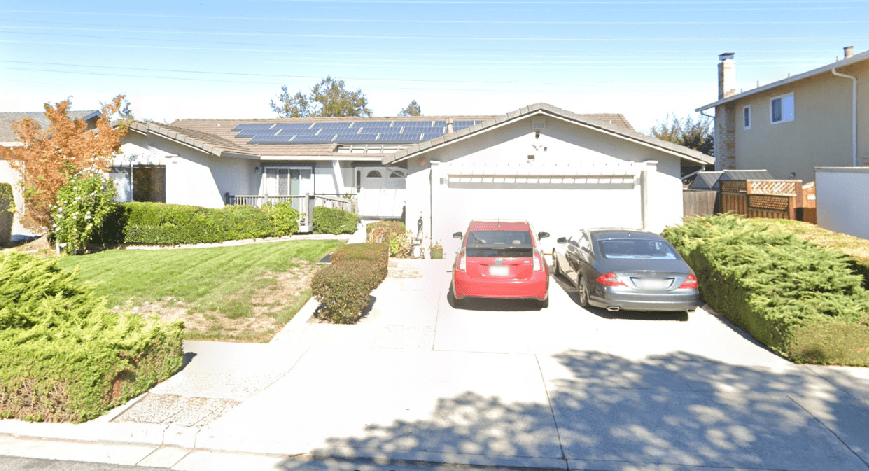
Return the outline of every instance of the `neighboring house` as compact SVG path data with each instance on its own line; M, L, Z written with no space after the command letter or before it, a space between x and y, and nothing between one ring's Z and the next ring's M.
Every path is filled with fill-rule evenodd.
M816 171L815 181L816 185L817 224L826 229L859 237L869 240L869 205L865 204L865 193L869 186L869 167L854 168L850 167L818 167Z
M683 161L694 164L713 164L714 158L691 149L636 132L621 122L597 119L563 110L547 104L535 104L429 141L413 145L382 159L384 165L407 166L407 228L417 234L420 221L423 235L443 244L447 253L457 251L461 242L451 234L465 230L470 219L518 218L530 220L536 231L548 231L553 237L543 240L543 248L551 249L557 237L574 234L579 228L601 226L640 228L656 231L680 223L683 215L681 168Z
M43 112L0 112L0 147L15 147L21 145L14 130L14 124L26 117L32 119L38 123L42 129L47 129L50 123ZM0 152L0 182L11 183L13 187L15 206L20 210L23 206L22 188L20 186L20 176L3 157ZM88 123L88 129L94 129L100 114L100 110L85 110L81 111L68 111L69 118L75 119L82 118ZM20 211L17 211L14 219L13 234L21 234L30 233L21 226L19 217Z
M814 168L820 166L869 166L869 51L853 56L853 48L847 47L843 60L743 92L736 92L735 63L732 52L719 55L719 100L696 109L700 112L715 109L715 142L716 170L761 168L769 171L775 179L799 179L811 182L814 178Z

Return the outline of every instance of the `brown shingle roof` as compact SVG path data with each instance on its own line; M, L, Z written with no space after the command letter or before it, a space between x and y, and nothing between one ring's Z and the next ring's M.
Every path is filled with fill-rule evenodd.
M17 137L14 131L14 123L19 121L25 117L32 119L38 123L43 130L49 126L49 122L44 112L0 112L0 144L5 143L13 143L17 141ZM99 116L99 110L80 110L78 111L69 111L68 116L73 119L88 119Z

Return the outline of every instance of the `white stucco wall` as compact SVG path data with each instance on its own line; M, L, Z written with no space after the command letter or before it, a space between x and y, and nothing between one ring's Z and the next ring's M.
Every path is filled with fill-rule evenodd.
M826 229L859 237L869 240L869 205L865 205L865 196L869 190L869 167L817 167L815 171L817 214L818 225Z
M139 155L134 164L166 165L166 203L218 208L224 206L224 194L227 192L233 195L256 195L259 190L259 175L254 173L254 168L260 165L260 161L235 158L219 158L168 140L131 132L125 138L119 154L114 160L114 165L128 167L129 163L125 158L130 155ZM124 180L115 180L121 194L128 195L128 174Z
M415 233L419 216L423 218L424 234L442 242L448 255L458 249L459 241L451 238L452 232L465 230L469 218L509 217L529 220L537 231L548 231L552 237L543 240L543 249L551 249L557 237L573 233L581 227L607 226L640 227L645 220L645 229L657 232L667 226L680 223L683 213L679 158L648 147L551 117L546 117L546 126L537 137L531 126L532 121L541 121L537 115L408 159L407 224ZM478 185L446 184L441 177L457 164L492 168L545 169L556 173L559 165L567 171L586 169L591 173L634 172L633 184L625 185L624 179L614 183L605 177L584 179L579 184L563 185ZM494 210L503 211L506 201L513 214L495 214ZM646 214L641 213L644 188L647 200ZM434 167L434 192L429 182ZM468 206L475 211L474 216L467 213ZM429 211L433 204L434 214Z

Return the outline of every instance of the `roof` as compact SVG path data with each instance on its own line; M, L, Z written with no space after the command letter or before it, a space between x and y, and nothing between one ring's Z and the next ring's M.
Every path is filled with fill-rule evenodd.
M17 141L17 137L14 130L14 124L24 118L29 118L37 122L43 130L49 126L49 122L44 112L0 112L0 144L5 143L13 143ZM100 110L81 110L77 111L69 111L68 116L73 119L81 118L87 121L100 115Z
M591 129L642 145L653 148L689 161L705 164L714 164L714 157L707 155L686 147L637 132L632 128L628 129L619 125L617 121L600 119L598 115L582 115L561 109L545 103L538 103L485 121L465 129L425 142L408 146L405 150L397 152L383 159L383 164L388 164L406 160L414 156L449 145L473 135L480 134L512 122L527 118L534 115L545 115L563 119L583 127Z
M699 112L727 103L732 102L759 93L812 77L828 72L838 68L846 67L853 64L864 61L869 60L869 50L860 54L857 54L848 59L844 59L809 71L801 74L792 76L739 94L724 98L696 109Z
M255 140L237 129L242 125L264 125L333 124L356 124L393 122L399 124L404 123L440 121L466 121L485 122L498 118L490 115L480 116L463 116L385 117L324 117L245 119L185 119L177 120L170 124L163 124L148 122L136 122L130 127L133 131L160 136L217 156L307 158L305 159L348 157L355 159L364 158L375 160L380 160L392 155L398 149L419 142L418 135L416 141L409 138L407 142L390 142L362 154L338 153L339 146L347 143L339 141L323 143L250 143ZM623 115L611 113L583 115L582 116L628 132L633 132L633 128Z
M718 181L724 173L723 171L699 171L690 185L688 189L711 189L718 188Z
M526 231L530 230L530 226L528 222L524 222L512 220L498 220L494 221L480 220L474 220L469 223L468 231Z
M776 180L767 170L725 170L720 177L720 181L731 180L729 181L758 180Z

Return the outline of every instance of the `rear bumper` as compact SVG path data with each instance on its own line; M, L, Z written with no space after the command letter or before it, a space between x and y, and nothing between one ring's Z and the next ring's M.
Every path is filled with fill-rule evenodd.
M453 286L455 299L462 299L467 297L505 299L532 299L545 300L548 296L548 275L547 271L542 270L535 273L528 279L523 280L501 279L491 277L483 278L471 278L465 272L453 271Z
M607 289L603 293L602 297L597 293L589 295L589 305L605 308L616 308L629 311L687 311L696 309L701 304L698 290L687 290L683 292L670 292L650 294L646 293L641 294Z

